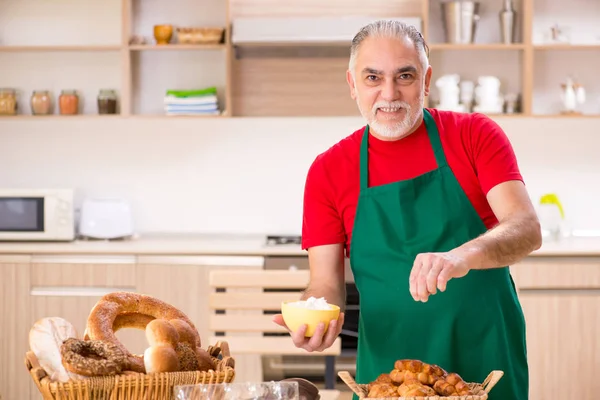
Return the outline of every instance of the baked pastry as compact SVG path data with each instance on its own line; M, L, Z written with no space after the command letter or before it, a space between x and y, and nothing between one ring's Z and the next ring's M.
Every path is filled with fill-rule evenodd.
M129 292L114 292L105 295L97 302L89 314L86 330L86 336L93 340L100 340L117 345L125 354L127 362L126 370L144 373L146 369L143 357L130 353L115 335L113 327L139 327L147 323L149 319L164 319L168 321L173 319L182 320L191 328L185 336L192 342L192 348L196 349L201 347L200 337L194 325L184 312L158 299L146 295ZM156 353L165 356L169 351L163 349ZM118 319L119 315L124 316ZM169 363L169 368L173 367Z
M206 371L217 368L215 363L210 355L204 350L198 347L193 347L195 342L192 329L187 323L181 320L174 320L156 319L147 324L145 330L147 340L150 346L144 353L144 364L146 373L171 372L178 371Z
M367 385L368 391L368 397L398 397L457 396L461 396L472 395L473 393L468 384L456 373L449 373L441 367L434 364L429 364L419 360L401 359L394 362L394 368L389 374L383 373Z
M398 384L401 384L407 380L415 379L424 384L431 386L438 380L446 376L447 372L439 366L422 362L418 360L397 360L394 365L394 369L390 374L391 379Z
M436 394L435 390L429 386L423 384L416 380L408 380L399 386L397 391L399 396L404 397L420 397L435 396Z
M471 395L473 394L468 385L457 373L450 373L443 379L436 381L433 387L438 394L442 396L460 396Z
M83 340L75 338L70 338L65 340L61 347L62 364L68 371L89 377L96 376L106 376L115 375L121 372L125 365L125 356L118 346L111 343L94 340Z
M398 393L398 387L392 384L386 383L376 383L371 385L369 389L368 396L366 397L373 398L397 397Z
M51 380L55 381L66 382L72 379L80 379L84 376L68 371L62 363L61 346L66 339L78 337L77 331L71 323L64 319L59 317L47 317L36 321L30 330L29 335L29 345L31 350L35 355L39 363Z

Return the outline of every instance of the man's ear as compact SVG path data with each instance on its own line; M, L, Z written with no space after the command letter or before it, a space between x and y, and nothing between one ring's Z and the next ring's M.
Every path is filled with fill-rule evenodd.
M428 96L430 92L430 87L432 72L432 67L429 65L426 72L425 77L424 92L425 96Z
M352 99L355 100L356 100L356 91L354 79L350 70L348 69L346 74L347 82L350 88L350 94Z

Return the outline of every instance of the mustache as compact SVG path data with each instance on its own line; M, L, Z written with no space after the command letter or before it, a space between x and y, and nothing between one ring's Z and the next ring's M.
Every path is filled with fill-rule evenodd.
M396 101L394 102L377 102L372 108L372 112L376 112L378 108L402 108L410 112L411 107L408 103L401 101Z

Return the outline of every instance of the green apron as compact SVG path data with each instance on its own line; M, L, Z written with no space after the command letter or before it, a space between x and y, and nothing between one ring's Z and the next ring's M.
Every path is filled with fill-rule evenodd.
M368 125L364 131L360 153L360 192L355 218L350 251L351 266L360 298L360 313L356 379L358 383L369 383L382 373L390 373L397 359L415 359L438 365L449 372L456 372L467 382L482 382L492 370L504 370L504 376L490 393L489 400L523 400L528 398L528 368L526 350L525 320L508 267L485 270L472 270L465 277L449 280L445 293L439 291L424 303L413 299L409 291L409 275L417 254L427 252L447 252L484 233L487 229L462 189L447 163L434 119L424 108L424 120L430 142L434 151L438 168L411 179L373 187L368 186Z

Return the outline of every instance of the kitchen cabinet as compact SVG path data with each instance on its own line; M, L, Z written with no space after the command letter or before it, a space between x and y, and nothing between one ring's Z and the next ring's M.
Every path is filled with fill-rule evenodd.
M530 368L530 400L594 399L600 391L600 381L596 379L595 372L600 366L600 341L597 336L600 331L600 258L556 257L531 257L511 268L526 320L529 368Z
M0 331L0 399L29 399L31 394L35 394L36 388L26 370L24 364L24 353L29 349L28 336L31 325L29 288L30 276L29 261L30 257L25 255L0 255L0 327L2 327Z

